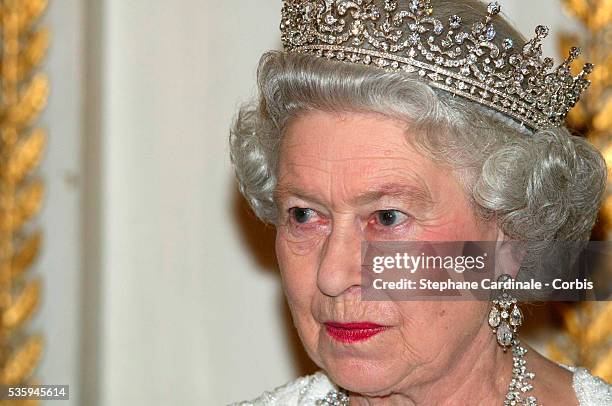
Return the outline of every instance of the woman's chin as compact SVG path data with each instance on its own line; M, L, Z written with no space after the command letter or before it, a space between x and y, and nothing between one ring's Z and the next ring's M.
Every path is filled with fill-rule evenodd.
M325 361L325 369L332 381L342 388L360 394L367 394L371 396L384 396L389 394L391 387L401 379L402 371L397 371L389 361L384 362L352 358L333 358Z

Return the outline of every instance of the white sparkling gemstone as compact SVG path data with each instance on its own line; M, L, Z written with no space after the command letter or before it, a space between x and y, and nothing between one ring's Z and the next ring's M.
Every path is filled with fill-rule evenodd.
M449 18L450 26L453 28L457 28L460 26L461 22L461 18L457 15L453 15Z
M474 33L478 33L482 32L485 28L485 25L481 22L477 22L472 26L472 30Z
M503 346L508 346L512 343L513 333L509 325L504 321L502 321L497 330L497 339L499 344Z
M543 38L547 36L549 32L549 28L545 26L541 25L538 25L536 28L536 35L541 38Z
M469 35L467 33L463 32L464 33L460 33L455 36L455 42L458 44L462 44L467 37L468 39Z
M496 31L493 25L489 25L486 30L485 33L485 37L488 41L492 41L494 38L496 34Z
M389 0L385 0L385 10L389 11L393 11L396 9L397 5L398 4L394 1Z
M498 326L500 322L500 316L499 311L497 307L493 306L489 314L488 322L490 326L494 328Z
M378 58L375 63L380 67L384 67L388 65L389 63L385 60L382 58Z
M431 79L435 81L441 80L440 79L440 78L438 74L439 73L433 73L426 75Z
M523 317L521 312L518 306L514 306L510 316L510 320L509 321L511 325L516 326L520 326L522 323L522 319Z
M494 15L498 14L501 10L501 7L498 2L491 2L493 3L489 3L487 10L489 14Z

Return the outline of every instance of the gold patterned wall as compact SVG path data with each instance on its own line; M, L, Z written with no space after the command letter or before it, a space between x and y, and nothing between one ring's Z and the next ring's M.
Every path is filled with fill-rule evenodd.
M612 0L561 0L566 11L570 16L580 22L580 32L562 34L560 40L560 49L565 50L575 44L580 44L583 51L582 62L588 61L594 63L596 68L590 76L591 86L581 101L568 115L568 124L587 137L595 145L601 150L607 162L609 174L612 166ZM565 364L585 366L595 374L612 383L612 302L584 302L575 304L556 304L551 308L560 316L563 331L559 338L549 344L549 355L554 359ZM609 176L607 196L592 237L593 240L612 240L612 180ZM575 66L583 66L580 62Z
M28 332L28 322L37 308L41 289L41 280L28 272L36 257L41 245L42 234L34 221L43 201L44 185L36 170L42 156L46 140L46 132L37 126L37 119L46 102L49 89L48 78L37 70L48 48L49 33L37 23L47 7L47 0L0 0L0 31L1 39L0 62L0 271L0 384L21 384L34 383L32 376L38 364L43 348L42 336ZM3 405L35 405L36 401L2 401Z

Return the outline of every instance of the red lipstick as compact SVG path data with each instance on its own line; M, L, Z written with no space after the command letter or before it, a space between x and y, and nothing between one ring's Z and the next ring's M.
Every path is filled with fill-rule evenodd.
M345 343L351 343L364 341L382 332L389 327L373 323L367 322L341 323L335 322L326 322L325 325L326 331L332 338Z

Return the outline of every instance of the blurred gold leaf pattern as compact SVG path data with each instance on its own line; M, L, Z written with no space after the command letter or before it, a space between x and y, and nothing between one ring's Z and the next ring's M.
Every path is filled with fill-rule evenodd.
M46 103L49 85L45 76L41 74L34 76L21 95L18 102L8 107L4 118L8 124L20 129L31 124L32 120L36 118Z
M42 241L42 236L40 230L30 235L26 239L16 246L13 261L12 271L13 273L12 277L17 280L21 277L28 268L32 265L38 254Z
M560 49L563 54L572 45L579 44L584 53L576 65L580 65L587 61L595 64L595 71L589 76L592 83L584 98L568 115L568 125L587 137L602 153L606 161L609 175L612 167L612 56L612 0L561 0L565 10L582 24L584 29L581 35L562 33L559 42ZM558 303L555 307L563 323L562 335L548 344L550 358L566 364L587 367L595 374L610 382L612 378L612 301L576 303L572 305ZM607 193L592 239L597 240L610 240L612 224L612 196L609 182Z
M10 232L15 232L21 228L37 213L41 206L44 192L44 184L38 179L23 186L19 192L15 195L12 207L10 209L0 211L0 230L4 230Z
M35 171L41 160L46 142L46 133L34 125L47 101L49 90L49 83L46 75L36 72L46 53L50 36L48 30L39 27L38 20L47 7L47 0L0 0L0 127L0 384L25 384L32 383L31 377L37 366L43 350L43 338L39 335L28 335L26 325L38 306L42 289L40 278L29 277L27 271L37 257L42 241L42 233L29 225L40 210L44 196L44 184ZM34 400L2 401L1 405L34 405L40 403Z
M7 163L6 166L9 176L13 176L17 183L21 182L27 175L37 167L40 162L45 145L46 139L46 133L41 129L35 129L34 131L16 146L14 152Z
M7 361L5 364L0 377L0 381L7 384L17 384L24 381L31 375L37 364L42 354L43 344L43 340L41 336L36 335L30 337L21 345L17 349Z
M39 278L26 283L25 287L21 291L9 308L7 308L3 314L2 323L5 329L9 330L15 328L31 317L35 310L38 304L41 287Z
M45 29L40 29L42 30L32 32L28 38L24 49L21 53L19 63L19 79L22 80L31 74L33 69L37 67L43 60L46 54L46 50L48 47L50 39L50 35L49 31Z
M555 360L564 364L581 366L589 368L593 374L601 377L609 382L612 378L612 322L612 302L582 302L577 305L563 304L559 303L555 306L562 317L564 325L564 334L548 344L548 354Z

